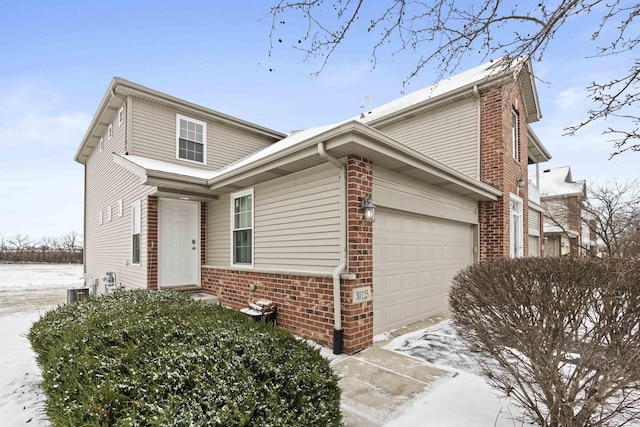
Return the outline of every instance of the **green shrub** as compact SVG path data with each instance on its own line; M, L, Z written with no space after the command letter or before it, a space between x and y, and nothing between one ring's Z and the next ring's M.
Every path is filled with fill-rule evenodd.
M335 374L325 359L315 350L285 331L258 323L235 311L193 300L188 295L169 291L128 291L79 301L48 312L32 326L29 336L43 372L43 386L46 396L46 412L55 426L97 425L154 426L209 425L218 426L287 426L304 425L331 426L340 424L340 392Z
M492 260L473 265L460 272L454 279L450 294L450 304L455 324L472 349L487 357L478 359L490 383L520 404L531 419L541 426L618 426L640 418L640 260L623 259L523 258L512 260Z

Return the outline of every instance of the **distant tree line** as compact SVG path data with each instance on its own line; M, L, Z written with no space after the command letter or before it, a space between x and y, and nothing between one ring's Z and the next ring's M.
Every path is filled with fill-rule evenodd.
M83 264L83 245L82 238L76 231L72 231L64 235L57 237L44 237L36 242L27 235L17 234L8 237L0 235L0 262L7 263L70 263Z

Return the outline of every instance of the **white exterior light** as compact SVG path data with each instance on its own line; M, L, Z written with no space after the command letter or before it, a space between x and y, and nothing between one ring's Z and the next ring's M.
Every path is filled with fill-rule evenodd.
M373 223L375 220L375 206L372 201L371 199L363 199L361 202L361 208L364 214L364 221L367 223Z

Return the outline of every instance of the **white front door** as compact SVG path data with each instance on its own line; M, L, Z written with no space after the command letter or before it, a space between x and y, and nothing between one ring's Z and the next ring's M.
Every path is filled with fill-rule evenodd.
M200 251L199 224L199 203L168 199L159 199L158 232L158 282L160 287L198 285L198 275Z

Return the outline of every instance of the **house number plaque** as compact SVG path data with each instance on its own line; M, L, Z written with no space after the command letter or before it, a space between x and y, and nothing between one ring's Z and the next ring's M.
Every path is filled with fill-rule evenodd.
M371 287L360 287L362 288L357 288L353 290L353 302L356 303L363 302L371 300L372 296L372 292Z

